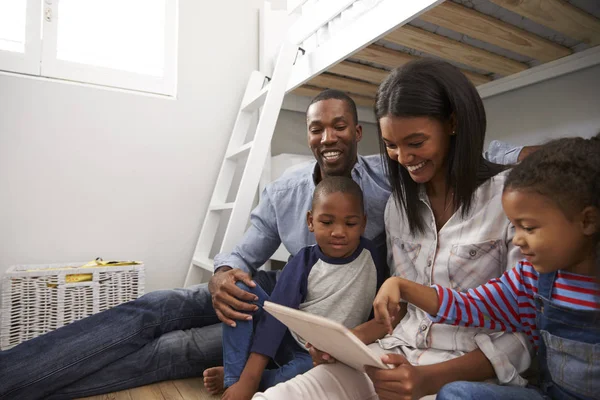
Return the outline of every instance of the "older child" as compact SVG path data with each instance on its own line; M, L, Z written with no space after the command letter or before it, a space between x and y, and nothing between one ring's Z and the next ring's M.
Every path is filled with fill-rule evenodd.
M259 307L267 300L315 314L325 316L352 328L368 320L375 295L385 278L388 268L383 260L378 260L371 242L361 237L365 229L366 221L361 188L352 179L344 177L330 177L322 180L315 189L311 210L307 214L307 222L310 231L314 233L317 245L304 248L286 264L270 297L258 286L250 288L239 282L241 288L258 296L256 303ZM260 316L255 332L252 321L237 322L237 328L223 324L224 367L218 367L222 378L221 384L228 388L222 397L226 399L249 399L259 388L263 390L309 370L313 363L302 339L294 334L289 335L285 326L261 309L253 317ZM287 362L279 368L266 370L269 360L282 353L287 353ZM219 389L219 384L210 382L209 387L213 392Z
M503 386L469 382L456 382L446 385L438 394L438 400L459 399L599 399L600 387L600 288L598 281L600 259L598 255L600 233L600 140L598 136L592 139L572 138L553 141L526 159L511 171L506 181L502 197L503 208L515 229L514 244L519 247L524 257L513 269L483 285L463 293L436 285L429 288L401 278L391 278L384 283L374 302L376 319L392 327L388 312L394 312L402 299L433 315L432 321L455 325L483 327L497 330L524 332L537 349L541 375L540 388Z

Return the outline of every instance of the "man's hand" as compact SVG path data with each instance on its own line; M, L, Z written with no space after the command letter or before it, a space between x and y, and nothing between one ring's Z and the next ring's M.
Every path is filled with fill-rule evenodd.
M538 150L542 146L524 146L521 150L518 156L518 160L516 161L520 162L528 156Z
M256 305L248 303L258 299L258 297L237 287L236 282L241 281L251 288L257 286L251 279L250 275L239 269L230 269L224 271L218 270L211 279L208 286L212 299L213 307L219 320L230 326L235 327L236 325L234 320L252 320L250 315L243 313L243 311L252 312L258 309Z
M334 363L337 361L329 354L321 351L317 349L309 343L306 343L306 347L309 349L309 353L313 361L313 367L321 364L327 364Z
M382 357L382 361L387 364L392 364L396 366L394 369L382 369L366 366L366 371L373 383L376 392L380 400L408 400L419 399L430 392L427 388L427 380L420 367L411 365L404 356L397 354L388 354Z

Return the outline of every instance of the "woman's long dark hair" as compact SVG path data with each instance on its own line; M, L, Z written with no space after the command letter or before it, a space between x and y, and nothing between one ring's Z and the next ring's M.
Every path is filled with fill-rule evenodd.
M389 157L382 138L379 120L385 116L402 117L431 117L443 123L451 122L456 134L451 136L447 161L447 187L453 189L453 200L456 208L462 207L462 216L466 217L469 213L475 191L479 185L506 168L486 161L482 156L486 127L486 117L482 100L472 83L455 67L447 62L430 59L421 59L407 64L392 71L379 87L375 103L375 113L378 123L381 154L384 160L393 194L399 208L403 209L408 221L411 233L424 232L425 224L419 213L418 184L413 181L407 170Z

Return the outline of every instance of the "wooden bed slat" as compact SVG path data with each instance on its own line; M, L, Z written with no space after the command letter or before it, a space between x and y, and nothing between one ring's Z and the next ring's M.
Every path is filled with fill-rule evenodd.
M426 13L420 16L422 20L497 46L538 60L546 62L567 56L571 53L570 49L545 39L502 21L461 5L447 1L430 10Z
M388 68L396 68L419 58L415 56L402 52L389 49L379 45L371 45L352 56L352 58L360 61L378 64ZM486 76L469 71L461 70L474 85L477 86L491 81L492 79Z
M373 44L363 49L350 57L354 59L365 62L369 62L381 65L391 69L401 66L419 58L412 55L402 52L389 49L379 45Z
M389 71L365 65L347 61L343 61L329 69L328 72L335 74L347 76L353 78L362 80L373 83L378 85L389 75Z
M405 26L394 31L383 39L406 47L411 48L433 55L486 71L494 72L503 75L510 75L528 69L527 65L493 53L421 29L410 26Z
M311 85L304 85L295 89L292 93L299 96L310 97L314 97L319 94L323 90L327 88L309 86ZM372 108L374 104L374 98L358 95L351 93L347 94L354 100L357 105ZM338 89L337 87L333 89Z
M570 4L563 0L523 0L519 1L511 0L490 0L491 2L547 27L566 35L571 38L576 39L592 46L600 44L600 20Z
M324 73L309 81L308 85L325 88L334 88L346 92L358 94L370 97L374 97L379 86L363 82L326 73Z

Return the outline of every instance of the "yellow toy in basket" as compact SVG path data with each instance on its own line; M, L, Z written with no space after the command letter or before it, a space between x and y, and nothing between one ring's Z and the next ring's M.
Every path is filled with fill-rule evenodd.
M140 265L143 263L139 261L104 261L99 257L92 261L80 266L53 268L47 270L57 270L74 269L83 268L106 267L116 266L133 265ZM74 283L90 281L93 279L93 274L87 273L85 274L70 274L65 276L65 283ZM56 284L48 284L47 287L56 287Z

